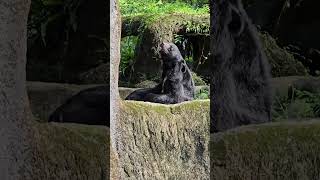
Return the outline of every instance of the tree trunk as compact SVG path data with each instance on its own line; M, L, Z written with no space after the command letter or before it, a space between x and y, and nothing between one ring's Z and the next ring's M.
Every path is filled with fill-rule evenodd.
M26 67L27 33L27 21L30 3L30 0L1 0L0 3L0 123L0 140L1 144L0 149L0 179L24 179L28 176L28 172L25 168L27 164L27 160L30 150L28 140L29 124L31 116L26 90Z
M117 154L116 145L118 137L116 136L117 128L117 115L119 112L120 98L118 88L118 76L119 72L120 54L121 29L121 21L119 7L119 0L110 0L110 11L111 15L110 20L111 18L110 25L110 132L111 146L110 150L113 158L117 160ZM116 177L118 173L118 162L111 159L111 179L116 179L120 177Z

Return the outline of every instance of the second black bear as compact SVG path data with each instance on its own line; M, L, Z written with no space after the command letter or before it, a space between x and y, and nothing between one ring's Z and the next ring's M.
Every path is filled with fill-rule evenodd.
M77 123L93 125L104 125L109 126L110 122L109 121L109 117L110 113L109 108L109 86L98 86L81 91L67 100L64 104L59 107L51 114L49 118L49 122L60 122Z

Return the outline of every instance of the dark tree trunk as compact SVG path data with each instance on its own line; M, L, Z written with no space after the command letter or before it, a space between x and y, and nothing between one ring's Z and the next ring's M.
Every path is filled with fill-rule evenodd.
M26 39L28 11L29 13L30 0L1 0L0 3L0 82L0 143L0 179L25 179L25 177L30 177L30 171L24 168L28 166L28 158L30 158L30 145L28 142L28 138L31 119L31 114L29 108L29 104L26 91L26 55L27 43Z

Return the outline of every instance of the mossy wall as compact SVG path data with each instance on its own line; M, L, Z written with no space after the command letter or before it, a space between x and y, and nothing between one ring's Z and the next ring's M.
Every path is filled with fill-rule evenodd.
M161 64L158 56L159 44L164 41L172 42L174 38L174 34L182 34L187 35L188 33L205 36L208 35L209 31L210 18L209 14L196 15L176 14L157 16L145 15L131 16L125 17L122 23L123 26L122 31L124 36L131 35L140 35L140 42L137 44L132 77L137 79L130 79L134 82L139 82L148 79L153 79L160 76L161 69L160 71ZM295 59L294 56L279 46L274 38L265 32L259 32L259 36L269 62L271 67L273 77L300 75L307 75L307 70L302 63Z
M119 120L119 125L117 132L121 137L119 142L117 142L120 165L120 175L122 179L209 179L209 154L208 150L209 142L209 100L187 102L175 105L164 105L151 103L128 101L122 102Z
M309 179L320 179L320 121L314 121L295 123L278 123L244 127L236 129L223 133L211 135L210 151L211 171L211 179L223 180L226 179L273 179L278 180Z
M209 21L210 17L209 14L198 14L194 15L188 14L168 14L166 15L152 15L154 16L149 15L141 16L143 15L124 17L122 25L123 26L122 31L125 35L137 35L139 34L141 38L136 48L134 70L132 76L136 78L131 80L134 82L139 82L147 79L151 79L160 76L160 71L161 63L158 52L159 52L160 44L163 42L172 42L174 39L174 34L186 34L190 33L200 35L209 35Z
M175 105L163 105L151 103L128 101L121 101L120 128L116 130L123 136L118 144L120 167L116 167L113 172L124 179L200 179L210 179L207 175L211 172L211 178L220 180L229 179L320 179L320 120L290 123L274 123L243 127L209 136L209 100L199 100ZM35 132L33 139L35 150L32 157L34 174L32 179L109 179L108 171L110 166L109 131L108 127L80 125L76 124L42 123L34 122ZM32 93L41 92L41 99L31 99L32 102L38 102L40 106L35 110L42 110L41 102L50 102L46 97L51 97L49 92L45 95L47 91L60 89L65 96L85 87L79 86L66 86L55 84L42 84L34 83ZM287 77L273 80L274 84L279 83L278 91L286 92L287 85L302 77ZM37 107L36 103L31 107Z
M57 108L61 105L66 102L66 100L74 95L80 91L85 89L88 88L98 86L98 85L91 84L93 85L81 85L63 84L55 83L35 82L27 82L27 88L29 99L30 104L33 114L38 120L42 121L47 122L48 120L49 115Z
M34 146L32 160L33 163L31 176L33 180L55 179L64 180L75 179L84 180L104 180L109 179L110 159L110 149L109 128L101 126L91 126L75 124L43 123L34 122L34 126L35 132L33 138L33 144Z
M271 72L273 77L289 76L300 75L300 76L307 75L307 70L303 65L303 64L294 58L294 56L278 46L276 40L266 33L259 33L261 42L262 42L264 50L269 61L271 68Z

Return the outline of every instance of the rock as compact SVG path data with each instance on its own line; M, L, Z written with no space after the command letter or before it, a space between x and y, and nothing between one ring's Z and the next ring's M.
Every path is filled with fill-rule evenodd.
M265 52L271 66L271 69L273 77L287 76L306 75L307 71L305 67L304 67L302 63L294 59L293 55L289 53L285 50L279 47L276 42L271 36L266 33L260 33L260 38L264 47Z
M320 140L319 136L320 130L320 121L311 121L295 123L275 123L238 128L224 133L211 134L210 151L210 179L217 180L232 179L241 177L241 179L320 179L319 174L320 164L316 163L320 157L319 151L320 147Z
M134 71L132 72L133 82L140 82L144 80L150 79L161 76L161 62L159 57L159 53L160 43L165 42L173 42L174 38L174 34L190 34L194 35L203 36L207 39L207 35L209 34L209 21L210 19L209 14L201 15L179 14L169 14L167 15L163 15L143 16L125 17L123 20L123 32L127 32L128 25L124 25L124 23L129 23L134 22L131 28L139 28L141 35L141 39L138 43L136 48L135 57ZM199 32L194 32L196 28ZM132 33L137 31L131 30Z
M27 88L29 99L30 105L34 116L38 118L39 121L43 121L47 122L50 114L57 108L64 103L67 99L71 97L80 91L91 87L100 86L98 85L83 85L61 84L55 83L33 82L27 82Z
M276 96L287 98L291 98L291 95L288 95L292 92L292 88L294 88L301 91L307 91L313 93L320 93L320 78L318 77L304 76L290 76L288 77L283 77L273 78L272 80L272 84L274 92L273 94Z
M25 167L29 169L32 168L33 172L30 179L93 179L109 179L110 165L110 148L109 129L105 127L95 126L90 126L71 124L41 123L34 122L35 132L33 138L34 145L33 154L31 158L33 163L31 167Z
M98 86L83 90L79 92L75 95L67 99L65 103L59 106L49 117L49 122L71 123L75 123L93 125L104 125L110 127L110 123L109 119L110 115L110 91L109 86Z
M129 94L136 90L141 89L139 88L133 88L119 87L119 92L120 98L124 100Z
M209 134L209 101L207 100L189 102L173 105L166 105L151 103L128 101L124 101L121 106L121 110L118 129L118 133L121 134L121 140L117 143L119 148L118 151L120 163L120 174L123 179L209 179L209 156L208 152Z
M37 120L47 122L50 114L54 112L58 107L65 103L67 99L73 96L84 89L100 86L104 84L92 84L84 85L64 84L55 83L35 82L27 82L27 88L29 99L30 105L34 116L37 117ZM119 92L121 99L125 99L130 93L140 88L131 88L119 87ZM194 88L197 95L200 91L204 90L205 91L209 91L209 86L198 86Z
M206 86L207 84L201 77L196 74L197 73L192 72L192 79L194 80L195 86Z
M135 85L133 86L136 88L154 88L157 84L158 86L158 83L154 81L148 80L144 80L146 81L143 81L139 83L138 83Z
M315 49L311 48L307 49L303 49L297 46L291 45L289 45L284 48L287 50L287 51L294 55L295 59L296 59L299 61L308 69L308 73L313 76L318 76L320 73L320 50Z
M28 92L30 105L33 113L38 119L40 121L47 121L50 114L58 107L63 104L66 100L82 90L92 87L96 87L102 84L79 85L65 84L52 83L36 82L28 82L27 85ZM320 90L319 79L317 78L298 76L291 76L287 77L283 77L273 78L271 82L272 87L274 96L283 98L287 99L289 90L293 84L295 88L302 90L308 90L312 92L319 92ZM130 93L140 88L131 88L119 87L119 92L121 99L125 99ZM204 91L210 91L208 86L196 86L195 93L198 94Z
M147 24L145 31L141 32L142 40L137 44L136 53L136 62L134 65L134 71L132 76L137 78L132 82L139 82L150 79L153 79L160 76L161 68L161 64L158 55L159 44L163 41L173 41L173 34L180 29L181 30L185 25L179 21L187 21L186 18L193 23L190 24L196 25L197 23L204 24L204 27L209 27L209 16L204 15L198 16L174 15L170 21L164 23L164 22L159 23L158 21ZM291 54L279 46L273 37L264 32L260 32L260 38L264 47L267 56L272 66L272 73L274 77L284 76L303 75L307 75L307 70L302 63L295 59L292 54ZM138 17L125 18L124 22L130 23L129 19L135 22L142 21L146 21L147 17ZM207 64L204 64L205 67L199 67L199 72L196 74L208 74L206 70ZM205 42L209 41L210 38L205 38ZM203 85L203 82L199 81L199 85ZM269 3L280 3L273 1ZM272 6L278 6L280 5L273 4ZM192 65L196 67L196 63Z
M297 1L289 0L285 1L271 0L267 1L263 0L244 0L244 4L246 5L246 11L255 24L260 27L263 31L267 31L275 37L281 46L288 46L292 45L297 47L301 50L296 58L309 68L311 75L316 75L315 70L319 70L319 55L314 56L310 51L319 50L320 48L319 40L320 42L320 15L318 12L319 1L313 0L303 0ZM302 60L299 56L303 56Z
M133 88L119 87L119 93L121 98L124 99L131 93L136 90L141 89L139 88ZM209 86L196 86L195 89L195 94L198 94L202 92L203 91L207 91L209 94L210 89Z
M303 48L311 48L320 49L319 40L320 42L320 14L318 13L318 9L319 1L313 0L306 0L294 1L290 0L286 1L271 0L267 1L263 0L243 0L246 10L253 23L261 27L262 30L267 31L277 38L282 45L287 45L291 44L300 46Z
M273 92L273 94L274 96L283 97L287 99L288 95L288 91L290 86L291 86L293 82L299 79L303 78L303 76L288 76L286 77L281 77L273 78L271 81Z
M301 77L292 83L290 88L293 88L302 91L307 91L313 93L320 93L320 77Z
M109 84L109 78L110 68L109 63L105 63L105 64L100 65L81 74L80 73L80 78L79 78L82 83L87 84Z

